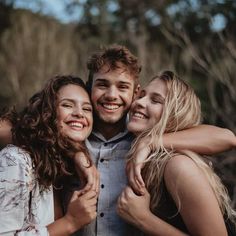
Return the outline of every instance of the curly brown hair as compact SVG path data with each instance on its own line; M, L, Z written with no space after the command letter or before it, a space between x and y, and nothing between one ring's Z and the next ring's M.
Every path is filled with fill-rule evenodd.
M5 107L0 110L0 120L2 120L9 121L13 126L17 121L17 116L18 116L14 106L9 108L7 107Z
M141 71L141 67L139 64L137 57L134 56L126 47L119 45L112 45L98 52L93 54L88 60L87 64L87 68L89 72L89 76L88 78L87 85L86 83L89 92L91 92L92 85L93 81L93 74L99 72L101 68L105 65L108 66L108 71L113 70L119 69L120 68L124 69L130 73L134 79L135 81L135 85L139 84L138 83L139 75Z
M71 84L78 85L86 91L86 87L81 78L70 76L56 76L50 79L42 90L31 97L27 106L19 115L19 120L13 130L14 143L15 143L29 153L33 161L35 168L37 178L42 189L46 189L53 184L55 184L58 179L64 176L74 173L74 169L71 157L77 152L80 151L84 152L91 164L88 152L84 142L77 143L73 143L67 138L62 136L59 132L57 126L57 116L56 112L57 104L57 93L62 87Z

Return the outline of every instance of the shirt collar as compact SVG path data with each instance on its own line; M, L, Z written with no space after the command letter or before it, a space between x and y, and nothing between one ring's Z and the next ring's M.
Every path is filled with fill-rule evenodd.
M101 133L94 131L92 131L91 136L93 136L99 139L103 142L110 142L117 141L117 140L122 138L128 134L130 134L128 130L126 128L124 131L119 133L113 137L109 139L106 139Z

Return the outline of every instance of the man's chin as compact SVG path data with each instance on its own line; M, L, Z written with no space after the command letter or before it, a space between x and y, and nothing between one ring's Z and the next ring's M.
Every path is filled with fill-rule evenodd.
M122 117L100 117L100 121L106 124L108 124L112 125L113 124L114 125L118 123L122 120Z

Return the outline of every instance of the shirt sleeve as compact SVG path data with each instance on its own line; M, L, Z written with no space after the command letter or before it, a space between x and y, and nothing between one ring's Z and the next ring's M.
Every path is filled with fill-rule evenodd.
M48 235L47 228L38 226L31 225L26 222L29 222L29 214L30 196L32 181L31 171L32 169L32 163L30 158L28 154L22 150L14 146L9 146L0 151L0 234L5 236L12 235L28 236L33 235Z

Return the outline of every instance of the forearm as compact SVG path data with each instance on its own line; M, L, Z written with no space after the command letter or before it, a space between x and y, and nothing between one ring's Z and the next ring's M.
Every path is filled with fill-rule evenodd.
M76 225L71 223L71 220L68 219L67 216L65 216L59 219L47 226L47 230L48 230L50 236L67 236L72 234L80 228Z
M188 235L182 232L178 229L162 220L150 212L151 213L147 214L145 218L141 221L137 222L137 224L138 228L144 232L149 235L156 236L184 236Z
M187 149L196 152L200 154L204 154L209 155L217 153L236 147L236 138L234 134L230 130L214 126L206 125L200 125L195 127L174 133L170 133L164 134L163 139L164 146L167 148L172 148L180 150L181 149Z

